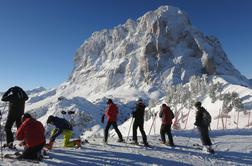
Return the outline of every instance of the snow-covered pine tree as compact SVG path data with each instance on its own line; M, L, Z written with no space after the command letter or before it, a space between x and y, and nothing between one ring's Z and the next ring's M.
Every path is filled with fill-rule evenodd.
M158 102L156 99L150 99L149 102L147 110L145 113L145 120L149 120L150 118L155 116L155 112L154 111L153 112L151 108L155 107Z
M232 92L231 94L232 100L231 98L233 109L234 107L236 111L240 111L239 112L244 110L244 106L242 102L241 98L239 98L239 96L237 92Z
M211 83L208 89L209 92L208 92L210 99L211 97L212 103L213 103L217 101L217 100L221 98L221 96L223 88L223 84L219 82L215 83L211 82Z
M222 111L224 113L228 114L232 109L233 108L231 103L232 99L232 95L229 91L228 93L222 94L220 99L223 100Z

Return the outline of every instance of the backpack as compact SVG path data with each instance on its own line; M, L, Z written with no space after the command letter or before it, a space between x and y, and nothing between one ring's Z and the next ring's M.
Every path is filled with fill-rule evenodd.
M209 126L210 126L211 120L212 119L210 113L208 111L204 110L203 113L202 119L204 119L202 121L204 125Z

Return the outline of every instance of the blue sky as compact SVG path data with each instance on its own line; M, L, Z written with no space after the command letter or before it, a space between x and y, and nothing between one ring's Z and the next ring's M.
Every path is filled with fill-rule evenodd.
M198 27L201 31L207 35L214 35L219 39L230 60L239 71L248 78L252 78L252 72L251 68L252 56L250 56L252 49L252 10L250 9L252 5L252 1L248 0L155 0L0 0L0 91L4 91L11 86L18 85L27 89L31 89L39 86L43 86L49 88L55 87L64 81L67 80L73 69L73 59L76 51L84 41L90 36L92 32L106 28L111 28L119 24L123 24L128 18L135 19L141 16L149 10L154 10L162 5L171 5L176 6L187 12L194 26Z

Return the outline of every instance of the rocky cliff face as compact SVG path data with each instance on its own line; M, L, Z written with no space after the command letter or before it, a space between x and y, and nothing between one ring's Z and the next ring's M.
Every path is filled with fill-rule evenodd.
M105 92L109 90L121 87L126 87L140 89L144 91L151 91L157 88L164 87L171 83L185 83L193 75L200 75L204 74L213 75L231 75L241 80L248 81L245 77L240 74L229 61L218 40L214 37L210 36L206 36L194 27L192 25L187 15L178 8L169 6L162 6L156 10L148 12L143 16L139 18L135 21L128 19L125 24L121 25L109 30L103 30L98 32L94 32L91 37L84 42L79 49L75 57L75 67L69 80L70 84L76 84L87 87L86 95L101 92Z

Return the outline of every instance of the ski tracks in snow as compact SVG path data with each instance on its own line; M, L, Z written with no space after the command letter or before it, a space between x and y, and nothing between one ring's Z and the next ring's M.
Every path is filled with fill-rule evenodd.
M88 143L83 144L81 149L67 148L63 148L59 147L63 140L56 140L55 147L48 155L53 159L47 159L39 163L39 165L54 165L58 166L73 165L120 165L118 166L135 165L193 165L199 166L206 165L212 165L216 166L223 165L252 165L252 157L251 153L252 149L252 135L247 136L231 135L215 137L214 142L214 148L217 153L213 155L202 151L193 146L194 143L200 143L199 138L194 137L189 140L187 136L174 136L175 147L171 147L159 143L159 137L152 136L148 138L148 142L151 146L151 148L147 148L141 145L137 146L129 144L116 142L117 138L108 138L108 144L103 144L103 138L91 138ZM21 162L10 160L5 160L4 162L0 162L0 165L11 165L26 166L31 164L29 163ZM9 151L4 151L4 153L9 153ZM138 140L141 140L140 136Z

